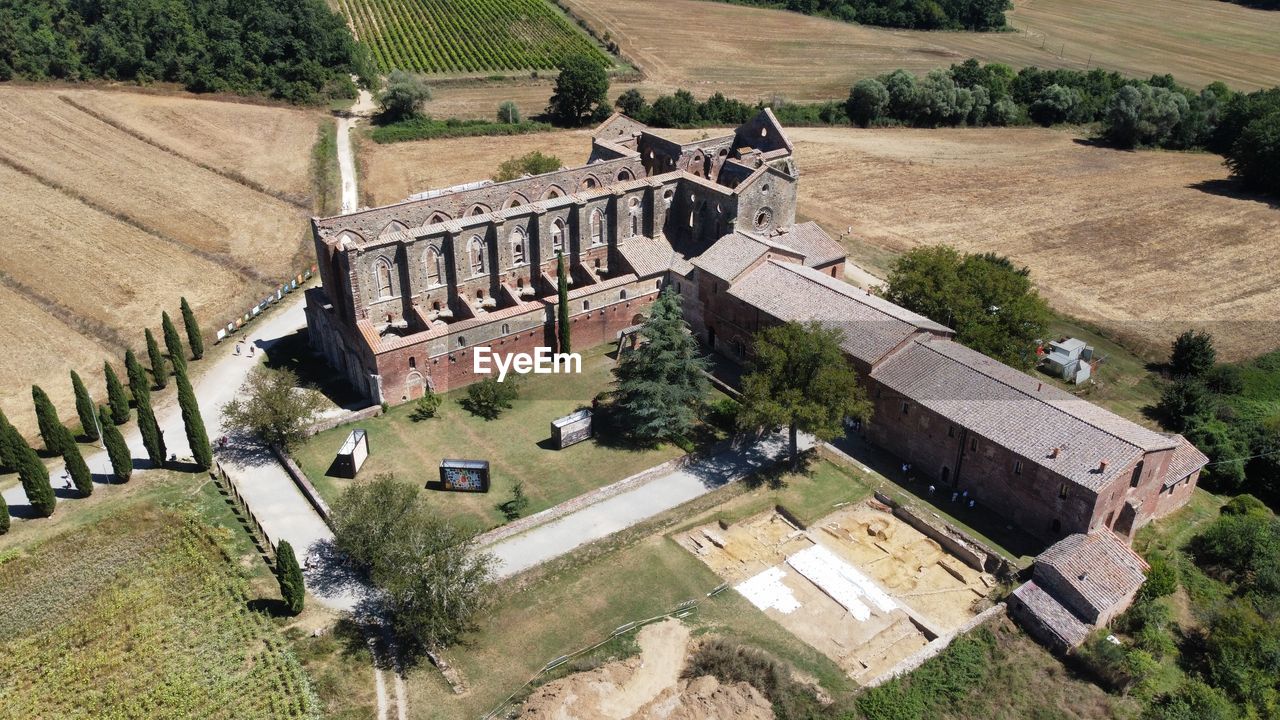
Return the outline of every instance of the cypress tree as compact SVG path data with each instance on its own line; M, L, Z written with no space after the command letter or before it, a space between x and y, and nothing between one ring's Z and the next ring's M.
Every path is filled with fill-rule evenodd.
M289 541L282 540L276 547L276 574L282 597L291 614L297 615L303 610L305 598L305 584L303 574Z
M146 372L131 349L126 352L125 360L128 382L135 406L145 402L149 404L150 386Z
M103 439L107 450L114 475L119 482L126 482L130 479L132 471L132 462L131 453L120 431L110 420L107 407L102 405L98 410L103 431Z
M84 384L76 371L72 369L70 373L76 402L77 413L85 436L91 441L97 441L99 437L95 407Z
M194 462L202 469L207 469L212 466L213 460L212 450L194 391L187 376L185 364L175 364L175 375L178 392L178 399L189 445L191 449Z
M145 332L147 350L151 367L153 381L155 389L164 389L167 385L167 371L165 359L149 327Z
M568 295L568 286L563 253L557 253L557 279L558 299L557 318L559 347L558 351L562 353L571 353L569 318Z
M18 459L18 450L13 444L10 431L14 430L1 409L0 412L0 467L8 471L15 471L19 468Z
M126 354L126 365L130 385L138 412L138 425L148 457L155 467L162 467L166 456L166 450L162 435L152 409L149 385L145 372L131 349Z
M66 440L70 438L70 433L62 424L58 418L56 410L46 393L37 385L32 385L32 393L39 430L47 452L54 454L61 454Z
M71 477L73 484L83 497L89 497L93 491L92 475L85 461L78 445L71 443L65 447L62 455L68 473Z
M0 494L0 535L6 534L10 527L10 519L7 502L4 499L2 494Z
M4 430L10 436L8 444L15 452L19 477L29 502L37 513L43 517L51 517L56 507L56 497L50 484L48 470L35 452L11 425Z
M181 311L184 323L185 330L193 359L198 360L202 358L204 349L202 335L199 326L187 300L184 296L181 300Z
M176 372L179 365L185 370L186 364L185 350L174 325L166 310L162 315L162 328L165 345L170 360Z
M130 415L129 400L122 383L109 362L104 361L104 374L106 382L110 412L110 418L113 424L121 424L128 421Z

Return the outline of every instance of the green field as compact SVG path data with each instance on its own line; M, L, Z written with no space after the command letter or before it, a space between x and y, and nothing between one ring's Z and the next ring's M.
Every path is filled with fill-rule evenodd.
M132 504L123 492L110 504L117 510L93 522L102 507L85 507L87 524L70 521L71 508L62 508L64 529L60 534L23 546L9 546L0 565L0 593L6 598L0 621L0 717L312 718L320 716L320 707L307 676L284 637L277 632L269 615L254 609L253 577L232 559L244 549L245 537L210 525L195 512L164 508L149 500ZM185 487L150 472L133 483L160 482L168 487L163 494L185 495L208 516L227 512L217 493L188 478ZM39 534L21 533L31 540Z
M352 25L359 40L369 47L382 71L400 70L437 74L499 74L556 68L566 56L587 53L607 65L613 61L593 40L546 0L338 0L337 5Z
M354 426L368 430L370 456L360 473L361 481L385 472L419 487L437 479L439 462L445 458L487 459L492 464L492 487L487 495L433 491L430 499L441 511L487 529L505 520L496 505L510 499L513 485L519 480L531 502L525 512L529 515L594 489L622 479L683 454L680 448L668 444L652 449L637 449L591 440L557 451L550 446L549 421L574 411L611 386L613 359L606 354L611 344L584 351L582 373L569 375L525 375L521 380L521 397L494 422L470 414L458 403L466 397L465 389L446 394L435 418L416 423L409 419L413 403L392 408L388 414ZM315 435L293 453L296 459L328 503L333 503L352 481L327 476L334 455L353 426L345 426Z

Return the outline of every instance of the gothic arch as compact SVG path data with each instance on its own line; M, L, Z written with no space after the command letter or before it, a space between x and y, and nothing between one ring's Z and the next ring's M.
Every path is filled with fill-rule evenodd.
M379 238L385 237L390 234L396 232L403 232L408 230L408 227L403 223L397 220L393 220L384 227L379 234Z
M551 228L552 252L565 252L565 243L566 227L564 221L559 218L552 220Z
M476 202L468 211L466 216L477 216L491 212L491 209L487 206Z
M429 245L424 255L424 264L428 285L432 287L443 285L446 278L444 267L443 255L438 247L434 245Z
M386 256L377 258L373 265L374 285L376 296L378 300L394 297L394 264Z
M590 237L590 243L592 247L604 245L606 241L605 222L604 215L599 208L591 210L589 223Z
M634 176L632 172L627 168L623 168L618 172L616 177L617 181L621 182L633 180Z
M472 276L477 276L486 274L488 261L487 254L487 243L478 235L474 235L467 244L469 264Z
M529 200L522 194L514 191L503 204L503 209L508 209L510 208L529 204Z
M344 230L339 233L336 245L339 250L345 249L346 243L359 244L363 242L363 237L357 232L350 230Z
M513 265L523 265L527 263L528 259L528 235L526 231L523 227L518 226L513 229L509 239Z
M565 191L560 186L553 184L544 192L540 199L550 199L562 197L566 195Z
M589 174L581 181L580 186L581 189L586 190L596 189L602 186L599 180L596 176Z
M434 225L452 219L449 215L441 211L434 211L423 225L425 226Z

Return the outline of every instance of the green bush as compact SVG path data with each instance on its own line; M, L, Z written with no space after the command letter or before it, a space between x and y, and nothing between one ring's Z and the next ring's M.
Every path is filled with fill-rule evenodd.
M466 399L462 403L467 410L473 414L488 420L493 420L500 416L503 410L511 408L513 403L519 396L518 384L514 381L499 382L495 377L487 377L482 380L468 386Z
M441 397L428 388L423 396L415 402L414 408L410 414L410 419L414 422L419 422L436 417L436 414L442 402Z
M440 121L427 118L417 118L374 127L369 135L375 142L382 144L429 139L499 135L515 135L550 131L555 128L546 123L526 121L513 124L478 120L456 121Z
M910 720L939 716L967 696L971 689L987 679L992 672L996 653L995 638L989 629L981 628L971 633L957 637L942 653L926 662L909 675L897 678L862 693L857 700L857 707L867 720Z
M743 646L723 638L712 638L703 642L689 659L682 674L685 679L711 675L726 684L744 682L755 688L770 701L778 720L798 720L831 717L811 688L796 681L789 669L763 651Z

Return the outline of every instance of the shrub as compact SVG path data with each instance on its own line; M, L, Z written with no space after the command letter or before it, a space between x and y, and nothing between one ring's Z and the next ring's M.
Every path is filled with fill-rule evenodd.
M1157 553L1153 553L1147 559L1150 568L1140 592L1141 597L1151 599L1163 597L1171 594L1177 590L1179 579L1178 567L1167 556Z
M381 109L381 118L386 121L396 121L419 117L422 115L422 105L432 98L432 92L423 77L402 71L396 70L389 75L385 90L379 94L377 99Z
M1197 379L1183 378L1167 384L1162 391L1156 410L1166 427L1180 432L1190 427L1192 418L1206 414L1211 408L1211 399L1203 382Z
M1208 388L1213 392L1220 395L1235 395L1241 393L1244 388L1244 377L1242 369L1236 365L1220 364L1215 366L1205 375L1205 381Z
M1280 109L1249 122L1226 153L1227 163L1233 175L1237 177L1249 188L1280 198Z
M1220 509L1221 515L1242 515L1264 517L1269 517L1271 512L1267 505L1257 498L1249 494L1242 494L1231 499Z
M801 718L818 718L823 716L823 706L811 689L795 680L789 669L763 651L742 646L726 639L711 638L702 642L687 662L682 676L689 679L710 675L727 684L744 682L755 688L770 701L779 720L793 720Z
M508 500L498 505L498 509L502 512L508 521L520 518L530 502L523 489L523 481L517 481L512 488L512 497Z
M494 182L502 182L516 179L528 175L538 175L558 170L564 165L558 157L544 154L539 151L532 151L522 156L510 158L502 162L493 178Z
M1074 89L1056 84L1052 84L1042 90L1028 108L1028 114L1033 121L1046 127L1052 125L1065 122L1075 117L1081 101L1080 94Z
M442 402L441 397L429 389L424 392L423 397L417 400L414 407L409 416L412 422L419 422L436 417L436 414Z
M493 420L500 416L503 410L510 408L519 395L518 387L515 381L498 382L495 377L488 377L469 386L467 390L467 398L462 402L468 411L487 420Z
M862 127L867 127L882 117L889 102L889 93L883 84L877 80L869 78L860 81L852 87L846 106L846 113L851 121Z
M508 100L501 103L498 108L497 113L497 120L502 123L509 124L517 124L521 122L522 117L519 109L513 101Z

